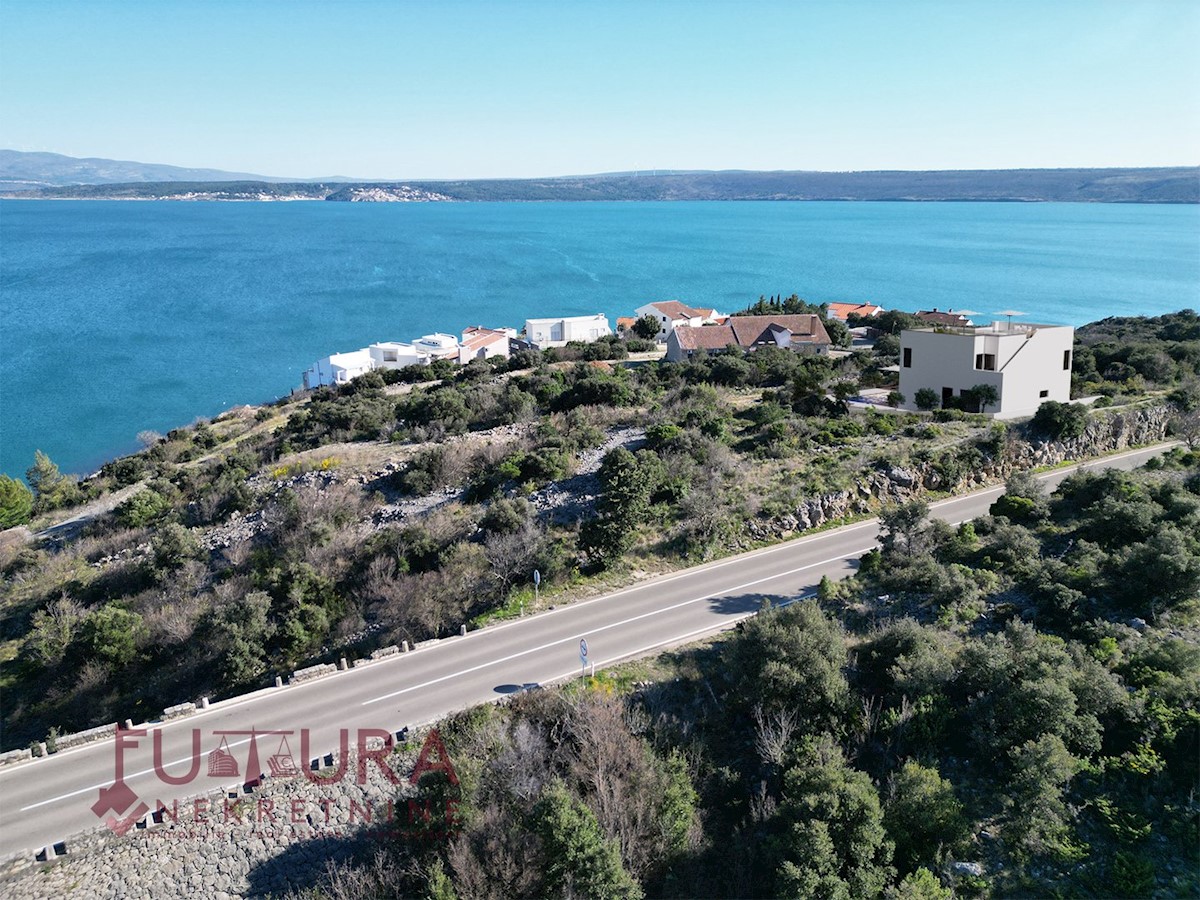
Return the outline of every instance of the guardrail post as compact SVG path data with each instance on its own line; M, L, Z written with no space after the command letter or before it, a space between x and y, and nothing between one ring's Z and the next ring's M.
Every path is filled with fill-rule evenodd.
M410 651L410 646L408 640L403 640L401 646L402 652L406 653Z
M346 657L342 657L339 661L338 666L339 670L344 671L348 669L348 665Z
M275 687L283 687L283 681L282 676L277 675L275 679Z
M466 636L467 632L467 628L466 624L463 624L460 629L460 636Z

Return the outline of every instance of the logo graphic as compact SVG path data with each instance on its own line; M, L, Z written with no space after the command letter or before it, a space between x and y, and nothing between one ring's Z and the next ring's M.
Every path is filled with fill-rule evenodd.
M312 752L310 729L216 729L203 733L197 727L190 730L190 753L175 759L165 750L163 729L117 729L114 738L114 782L100 789L91 810L114 833L123 836L153 812L154 823L272 826L278 816L289 825L313 828L360 822L426 840L448 834L458 821L459 779L437 729L427 735L408 783L416 788L416 797L400 803L389 795L385 809L375 809L372 800L349 799L343 791L324 795L320 788L335 786L350 776L357 785L367 785L372 763L387 784L399 786L406 781L393 770L394 734L381 729L359 728L352 747L349 729L339 729L337 749L321 758ZM231 793L236 786L246 795L269 779L297 785L290 793L268 792L251 799ZM154 786L146 787L151 771L158 785L175 787L174 793L156 794ZM126 782L126 771L136 772L143 797ZM346 803L345 815L331 823L330 807ZM216 790L231 791L224 801L202 796ZM300 760L313 763L297 765L291 739L298 736ZM192 786L191 799L184 799L179 787ZM267 739L261 751L266 758L260 762L259 738ZM202 753L202 744L212 748L207 754ZM145 764L152 753L152 767ZM421 781L433 772L437 777Z
M237 762L229 750L227 738L222 736L221 741L217 748L210 753L208 759L208 774L212 777L236 777L240 774Z

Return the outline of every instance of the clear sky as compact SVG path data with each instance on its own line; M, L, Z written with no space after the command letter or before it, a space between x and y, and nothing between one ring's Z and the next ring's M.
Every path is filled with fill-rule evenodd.
M814 169L818 170L1176 165L1200 163L1200 0L987 0L847 2L684 2L399 0L67 2L63 0L5 0L0 6L0 147L302 177L341 175L366 178L514 177L662 168Z

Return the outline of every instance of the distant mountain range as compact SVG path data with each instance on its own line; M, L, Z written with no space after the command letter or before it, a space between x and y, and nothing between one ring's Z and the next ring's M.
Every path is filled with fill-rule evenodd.
M1200 167L824 172L788 171L700 171L658 170L652 173L618 173L538 179L494 179L437 181L370 182L339 178L302 180L99 159L79 159L53 154L0 150L0 191L6 197L75 199L279 200L302 199L360 202L659 200L829 200L1200 203Z

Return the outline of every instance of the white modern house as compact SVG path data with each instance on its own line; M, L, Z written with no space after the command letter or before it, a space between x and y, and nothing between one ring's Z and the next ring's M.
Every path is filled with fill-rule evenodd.
M485 359L495 357L508 357L510 347L510 338L516 338L515 329L490 329L472 325L463 331L459 347L459 362L464 365L474 359Z
M436 333L423 336L413 343L418 352L426 356L429 362L440 359L450 359L457 360L459 356L459 339L453 335L441 333Z
M943 405L978 385L992 385L999 395L999 401L985 410L997 418L1011 418L1032 415L1045 400L1067 402L1070 398L1073 327L996 321L986 326L942 326L905 330L901 334L899 391L905 396L905 409L916 409L915 394L924 388L934 391Z
M374 364L373 368L397 369L416 364L428 364L428 358L418 350L414 344L405 342L381 342L370 345L367 349L370 354Z
M319 360L303 373L303 383L306 390L325 385L338 385L343 384L360 375L372 370L375 366L369 348L355 351L335 354Z
M638 307L634 312L637 318L649 315L660 321L660 330L655 339L659 342L665 342L673 330L678 326L697 327L716 324L725 317L714 309L708 308L694 308L677 301L659 301Z
M539 349L563 346L572 341L589 342L611 335L612 331L606 316L602 314L587 316L527 319L525 325L525 335L530 344Z

